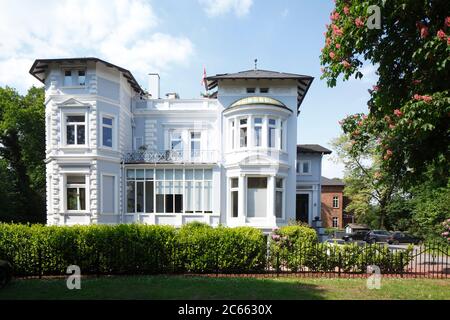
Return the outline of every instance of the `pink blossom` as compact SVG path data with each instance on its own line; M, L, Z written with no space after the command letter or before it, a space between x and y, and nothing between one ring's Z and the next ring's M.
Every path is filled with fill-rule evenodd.
M358 17L358 18L355 19L355 25L359 28L360 28L364 27L364 23L363 19Z
M368 117L368 116L364 114L362 117L365 121Z
M414 97L414 99L418 101L422 99L422 96L418 94L415 94Z
M421 80L413 80L413 84L415 84L416 85L421 83Z
M332 21L335 21L339 19L340 17L339 13L338 12L334 12L330 15L332 16L330 17Z
M403 112L401 110L397 109L396 110L395 108L394 113L397 117L399 117L403 116Z
M349 10L348 6L345 6L343 9L343 10L346 16L347 15L350 13L350 8Z
M449 232L444 232L443 231L442 236L447 237L449 234Z
M326 46L329 46L331 43L331 38L327 37L326 40Z
M442 29L437 32L437 37L441 40L446 40L447 38L447 36L443 30Z
M423 39L427 38L429 34L428 27L424 26L421 26L420 33L421 38Z
M334 52L332 50L329 54L330 58L334 60L335 56L336 56Z
M392 156L393 154L392 150L388 149L386 152L387 155Z
M358 124L358 126L362 126L363 125L363 121L359 121Z
M342 61L342 65L346 68L347 68L347 69L351 67L351 65L347 60L343 60L345 61Z
M447 45L450 45L450 35L447 39Z
M335 45L337 49L338 49L342 46L338 43Z
M333 24L331 26L333 30L333 34L336 36L340 36L343 35L343 31L342 28L340 28L337 26Z
M427 103L431 102L432 101L432 97L427 95L423 96L422 95L422 100L426 102Z
M354 119L358 119L360 117L356 114L354 115L353 116Z
M448 27L450 27L450 16L448 17L446 17L445 21L445 25Z
M389 128L391 129L395 129L396 126L393 124L389 124Z

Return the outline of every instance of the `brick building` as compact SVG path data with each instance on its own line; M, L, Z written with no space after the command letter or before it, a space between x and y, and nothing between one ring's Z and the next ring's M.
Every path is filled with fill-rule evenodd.
M352 216L346 214L345 209L348 203L348 199L343 195L345 184L341 179L330 179L322 176L321 181L321 214L323 226L326 227L344 228L346 224L351 223L352 221Z

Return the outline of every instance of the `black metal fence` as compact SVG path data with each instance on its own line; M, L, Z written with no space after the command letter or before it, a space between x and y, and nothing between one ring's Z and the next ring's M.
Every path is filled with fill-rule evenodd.
M138 244L131 241L120 247L110 246L101 251L93 251L76 244L69 250L63 248L49 252L23 250L17 249L13 257L0 257L11 260L15 277L36 277L65 275L68 265L76 265L80 267L82 275L139 275L162 274L179 274L229 276L265 276L269 277L288 276L362 277L370 275L368 268L379 271L383 276L404 277L450 278L450 245L443 243L422 244L417 246L377 244L365 245L341 245L326 243L308 244L292 247L279 247L268 244L264 252L241 253L245 258L239 259L221 254L217 250L214 254L201 247L192 245L175 246L169 250L162 248L143 248Z

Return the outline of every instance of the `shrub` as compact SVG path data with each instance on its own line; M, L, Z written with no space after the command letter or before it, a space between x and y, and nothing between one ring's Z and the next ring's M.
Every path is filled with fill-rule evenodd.
M181 272L247 272L260 270L264 267L265 257L265 242L263 234L259 230L250 228L215 228L196 223L185 225L179 231L172 227L164 226L131 224L110 226L106 225L77 226L69 227L34 225L0 224L0 258L12 262L15 274L20 276L65 274L66 268L73 264L80 266L83 274L127 274Z

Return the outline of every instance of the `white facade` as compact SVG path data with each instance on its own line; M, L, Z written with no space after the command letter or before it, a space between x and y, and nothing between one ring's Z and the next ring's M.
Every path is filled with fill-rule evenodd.
M105 223L136 223L167 224L177 226L194 221L201 221L211 225L252 226L268 231L298 218L296 200L299 192L310 192L308 218L309 224L320 215L320 169L309 176L297 173L297 122L298 108L312 81L311 77L254 70L236 74L242 77L208 78L209 88L218 88L213 98L181 100L174 95L169 99L159 99L159 76L150 75L153 96L144 93L129 71L95 58L36 60L30 72L45 84L47 176L47 223L53 225ZM316 154L309 160L311 168L321 167L321 157ZM301 189L308 185L312 190Z

